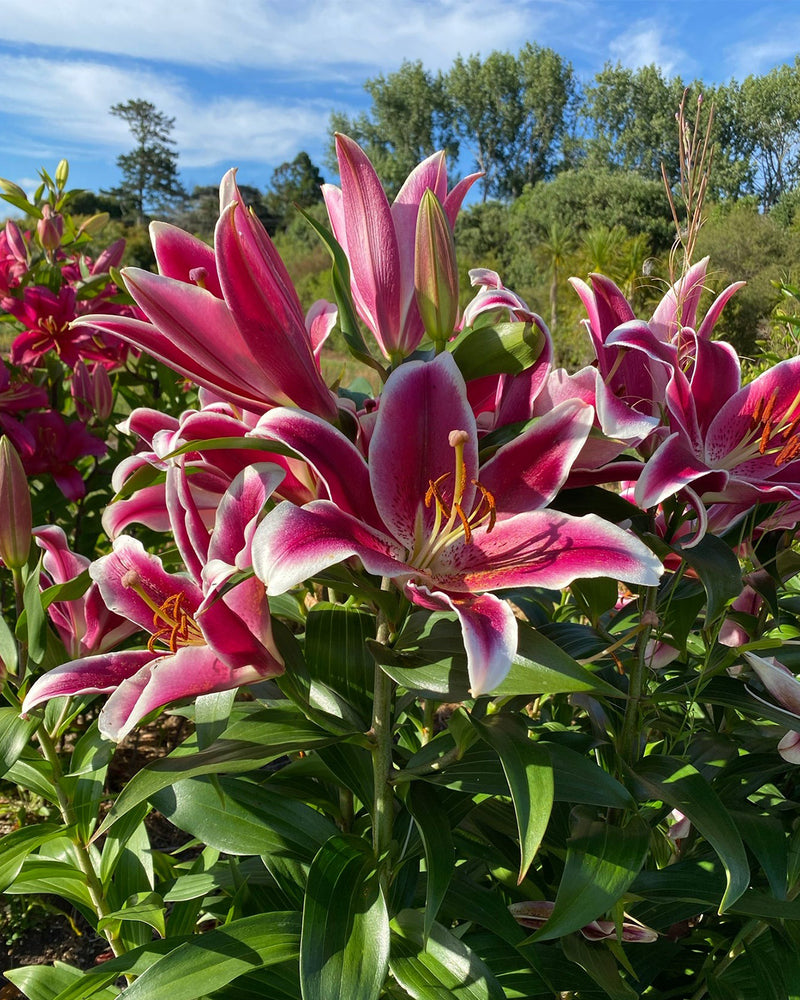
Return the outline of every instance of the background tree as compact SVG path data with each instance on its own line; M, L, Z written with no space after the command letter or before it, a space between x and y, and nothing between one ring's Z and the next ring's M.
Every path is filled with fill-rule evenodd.
M763 76L748 76L741 85L738 107L737 124L752 149L752 164L755 176L755 187L765 211L774 206L785 191L797 187L800 182L800 57L796 57L794 66L784 65L775 68Z
M483 60L477 54L467 58L457 57L446 78L447 92L451 101L458 135L470 149L476 168L484 173L480 182L484 202L503 188L503 171L509 159L509 150L520 130L523 118L523 110L517 62L514 56L507 52L493 52Z
M518 197L526 185L552 176L558 166L561 140L565 133L576 96L576 83L571 65L552 50L528 43L516 56L507 52L493 52L483 60L477 55L456 59L445 79L458 136L471 148L476 168L483 171L482 188L484 201L491 195L506 198Z
M307 152L301 150L294 159L283 163L273 171L268 191L264 203L276 229L284 229L289 225L295 206L307 210L323 201L321 186L325 181L317 166L313 162Z
M678 176L678 151L675 115L686 86L679 76L667 80L655 65L633 69L620 65L607 64L586 89L581 109L587 136L585 146L588 165L622 168L656 180L660 180L662 161L670 178Z
M177 167L178 153L172 147L176 144L171 135L176 120L160 112L150 101L135 99L112 105L110 114L125 121L136 143L132 151L117 157L117 165L122 173L122 183L108 193L120 200L124 215L134 218L142 226L149 211L168 211L174 207L176 201L187 195L179 180Z

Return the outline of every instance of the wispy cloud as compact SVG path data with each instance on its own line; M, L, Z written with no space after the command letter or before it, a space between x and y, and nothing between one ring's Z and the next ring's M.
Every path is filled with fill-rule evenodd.
M88 61L61 61L21 57L0 60L0 102L17 116L15 129L17 149L44 160L60 156L68 145L78 156L116 153L126 148L131 142L126 124L108 114L110 105L133 97L147 99L176 120L175 138L180 150L182 167L229 165L232 159L273 163L291 156L311 139L317 141L326 129L330 108L327 101L273 101L221 96L205 99L172 75L141 68L126 69Z
M610 41L609 50L612 58L633 69L655 64L665 76L671 76L678 72L688 61L688 56L675 44L668 27L651 19L635 21L627 30Z
M748 41L731 46L726 52L726 61L730 68L730 74L740 81L749 75L762 75L780 63L793 63L798 51L797 39L800 35L800 17L788 18L781 24L780 33L774 36L766 35L765 40L760 42Z
M67 0L4 0L2 35L4 40L202 67L231 66L286 70L308 77L318 75L322 67L395 65L400 57L420 59L433 68L449 64L457 53L517 47L520 37L553 9L553 2L517 3L509 0L398 0L390 4L364 0L297 0L289 5L282 0L242 0L224 5L215 0L165 3L161 0L137 0L135 7L117 0L91 6L91 24L75 14L75 6Z

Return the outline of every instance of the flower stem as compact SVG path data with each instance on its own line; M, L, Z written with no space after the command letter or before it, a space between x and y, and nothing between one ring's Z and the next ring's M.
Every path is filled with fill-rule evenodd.
M380 857L389 847L392 837L394 794L389 780L392 769L392 710L394 683L375 661L372 728L373 746L373 777L374 797L373 820L373 846L376 856ZM379 609L376 640L385 646L391 634L391 626L384 611ZM384 579L381 590L389 590L392 581Z
M652 630L652 622L654 618L658 591L654 586L646 589L642 617L642 628L637 638L636 651L629 673L628 694L620 736L618 750L623 760L632 767L641 755L641 703L644 691L647 668L647 649Z
M36 734L43 755L52 768L52 780L57 796L59 809L64 823L74 831L71 836L75 851L75 858L79 868L85 879L89 895L96 913L99 919L109 914L111 910L106 900L103 888L95 870L88 849L74 828L77 820L73 805L62 784L63 771L57 750L51 737L42 724ZM110 925L103 931L115 956L121 955L126 949Z

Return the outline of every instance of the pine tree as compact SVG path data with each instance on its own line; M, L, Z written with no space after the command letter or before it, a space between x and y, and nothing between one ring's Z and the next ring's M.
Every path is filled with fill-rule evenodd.
M163 211L171 209L177 200L187 197L178 175L178 152L172 147L176 144L171 135L176 120L157 110L151 102L139 98L112 105L110 114L126 122L136 143L135 149L117 157L117 165L122 173L122 180L119 186L107 193L119 199L124 215L135 218L139 225L143 226L150 211Z

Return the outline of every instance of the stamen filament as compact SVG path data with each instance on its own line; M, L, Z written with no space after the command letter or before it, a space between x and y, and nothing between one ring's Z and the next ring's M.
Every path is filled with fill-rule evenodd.
M183 610L184 594L179 592L169 596L159 605L147 593L142 585L140 576L134 571L130 571L122 577L121 582L123 586L134 591L153 612L153 631L146 648L151 652L156 652L155 644L160 641L164 642L173 654L180 647L188 645L204 645L206 640L194 617Z

